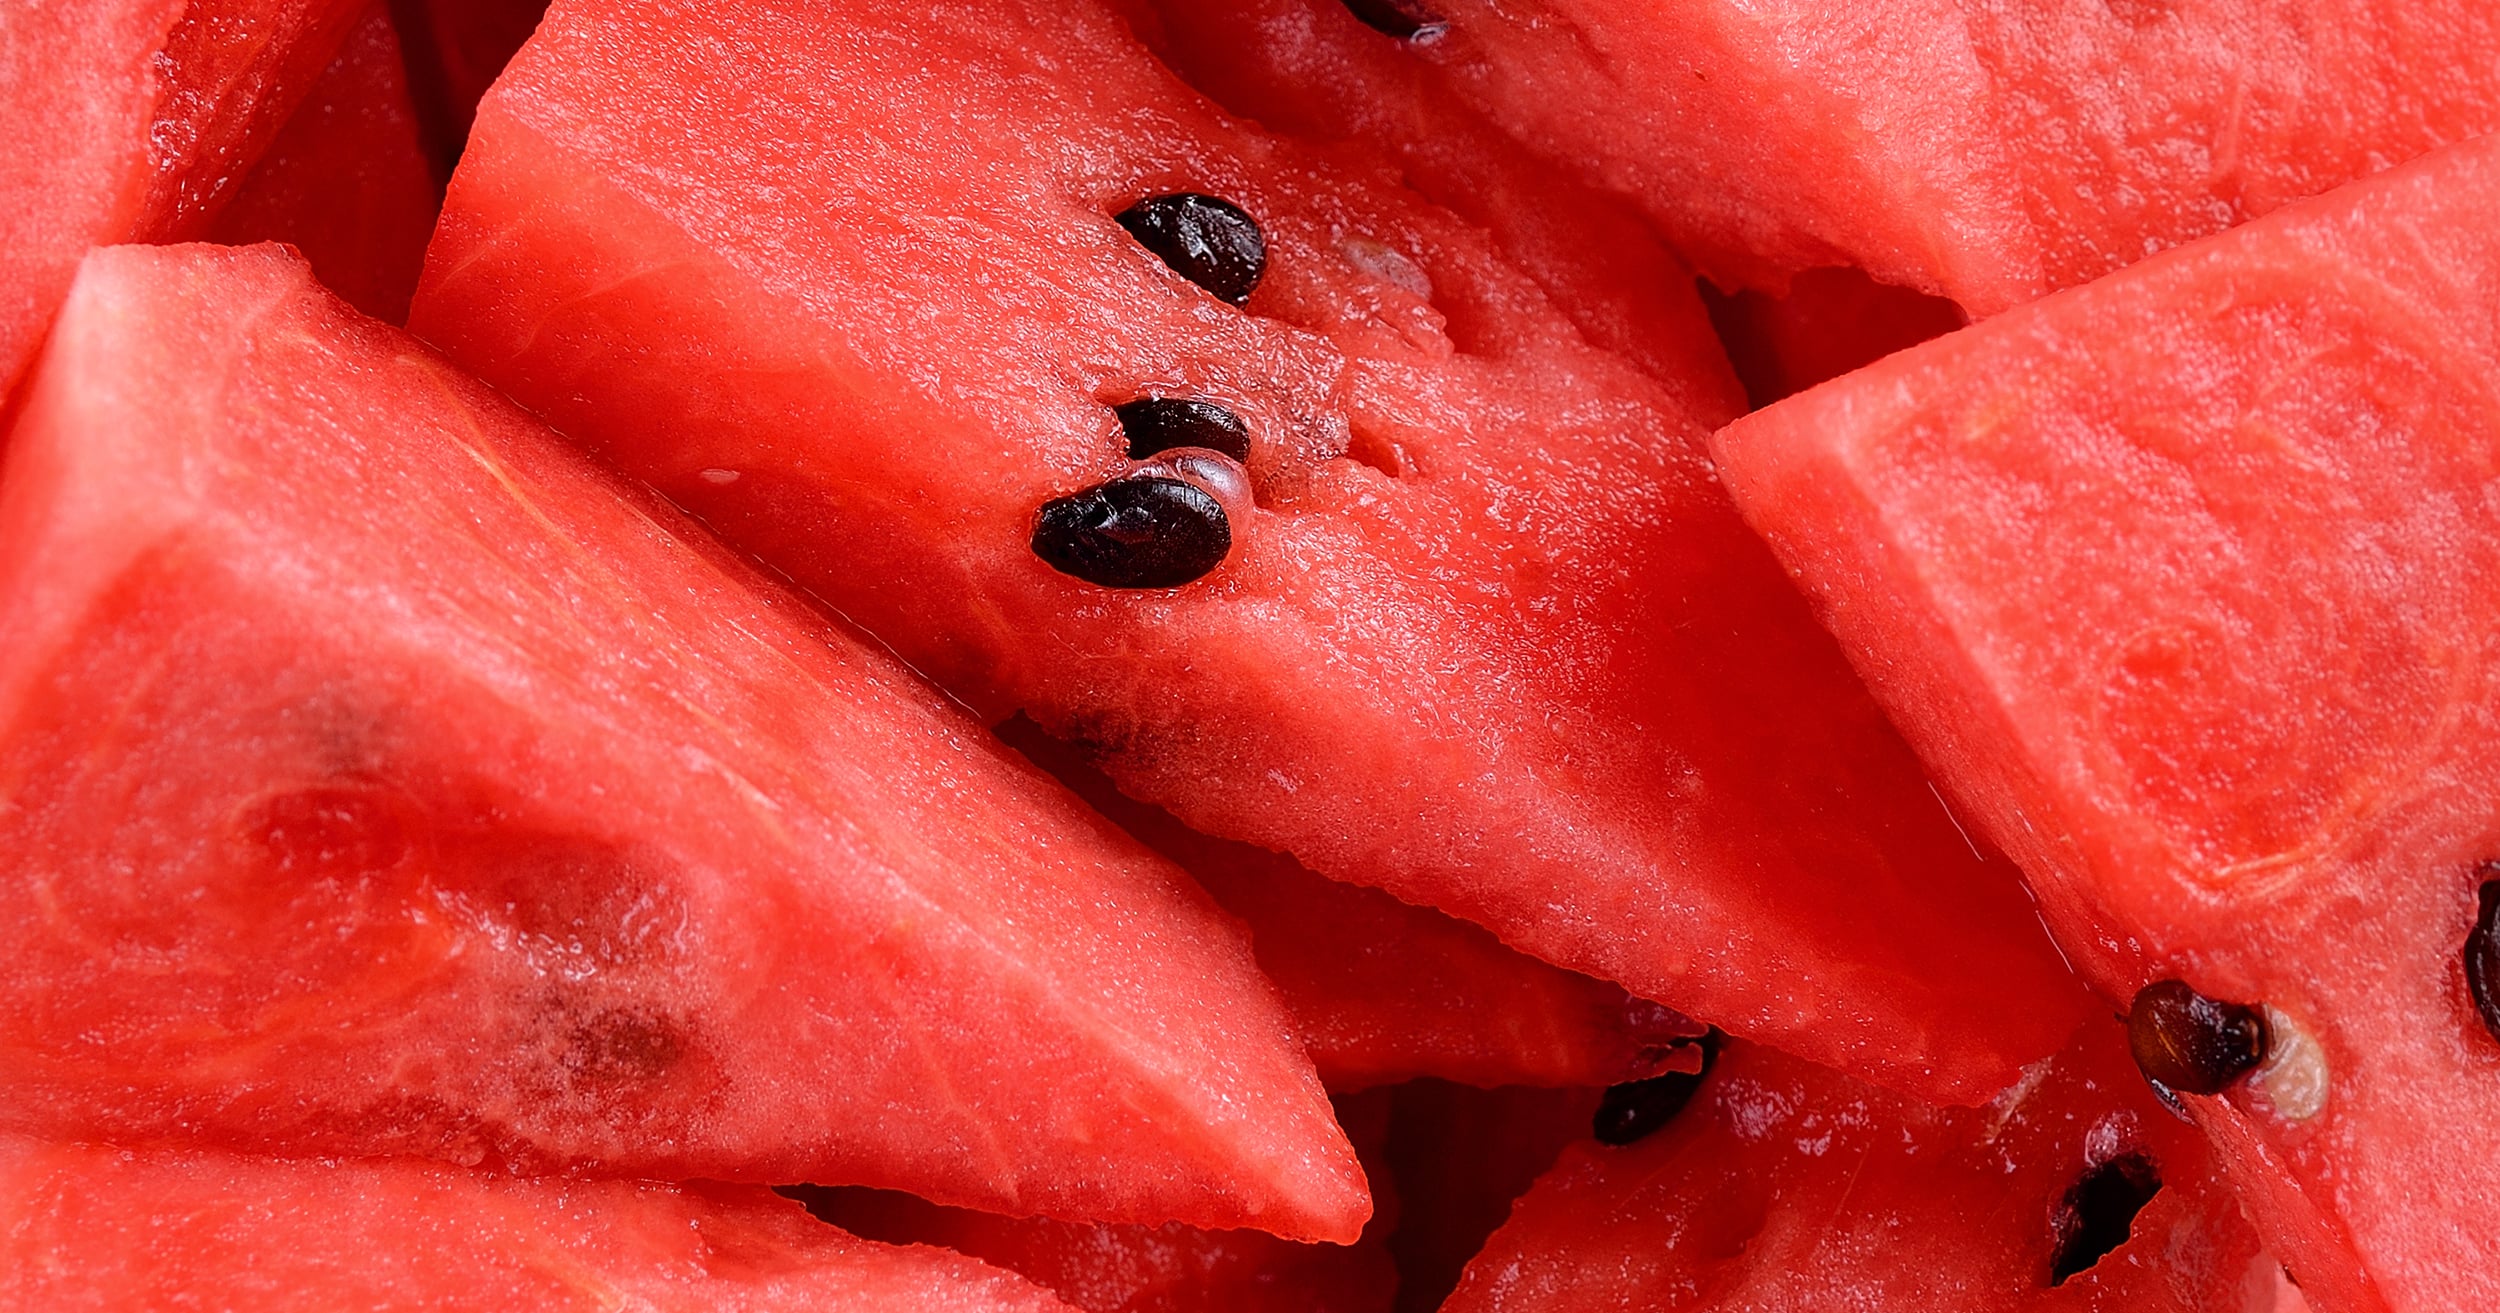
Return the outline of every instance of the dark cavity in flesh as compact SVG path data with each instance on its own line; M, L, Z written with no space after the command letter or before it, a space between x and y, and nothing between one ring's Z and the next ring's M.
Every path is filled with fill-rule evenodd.
M1151 475L1113 480L1045 503L1037 514L1031 540L1032 551L1055 570L1100 586L1125 590L1179 587L1201 578L1221 563L1231 547L1231 529L1222 505L1208 492L1180 479Z
M2127 1152L2089 1168L2067 1192L2054 1217L2053 1230L2055 1241L2049 1284L2054 1287L2087 1270L2129 1239L2133 1220L2162 1188L2156 1163L2142 1152Z
M1664 1128L1688 1105L1710 1073L1725 1037L1715 1029L1697 1041L1702 1053L1700 1069L1693 1072L1672 1072L1654 1077L1617 1084L1606 1089L1592 1120L1592 1133L1599 1142L1614 1146L1630 1145Z
M2177 979L2149 984L2136 995L2128 1017L2130 1048L2140 1071L2161 1090L2211 1096L2229 1088L2264 1061L2270 1042L2263 1014L2256 1007L2209 998Z
M1265 273L1267 254L1263 234L1250 215L1232 202L1203 193L1180 193L1141 200L1118 215L1117 220L1140 244L1181 275L1223 301L1236 306L1244 305Z
M1448 23L1429 6L1414 0L1344 0L1346 8L1360 21L1377 31L1394 38L1419 43L1430 43L1447 34Z
M1114 408L1133 459L1144 459L1176 448L1200 448L1219 452L1246 465L1251 444L1246 424L1228 408L1208 402L1177 398L1142 398Z

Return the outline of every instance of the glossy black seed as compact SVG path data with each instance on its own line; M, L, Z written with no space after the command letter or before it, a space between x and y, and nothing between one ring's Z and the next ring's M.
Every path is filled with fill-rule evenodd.
M2495 1039L2500 1041L2500 862L2483 863L2477 874L2485 878L2479 889L2479 912L2463 947L2463 962L2470 995L2482 1022Z
M1197 193L1183 193L1144 199L1118 215L1116 220L1141 244L1176 271L1220 299L1237 306L1245 304L1265 272L1267 256L1263 235L1257 223L1243 209L1221 198Z
M1185 399L1145 398L1123 404L1114 409L1128 442L1128 455L1133 459L1144 459L1175 448L1192 447L1216 451L1246 464L1250 445L1247 425L1230 410L1212 403Z
M1347 9L1367 26L1395 38L1414 41L1431 41L1445 34L1449 24L1428 6L1413 0L1344 0Z
M1042 505L1030 540L1033 551L1056 570L1101 586L1134 589L1177 587L1200 578L1220 564L1232 545L1230 527L1222 505L1205 490L1176 478L1150 476L1113 480Z
M2202 1095L2219 1094L2263 1062L2268 1049L2268 1032L2262 1013L2254 1007L2208 998L2177 979L2154 982L2137 993L2128 1017L2130 1046L2137 1065L2148 1079L2171 1091Z
M1676 1072L1611 1086L1604 1091L1592 1122L1593 1136L1601 1143L1618 1146L1631 1144L1664 1128L1689 1103L1710 1072L1723 1036L1716 1029L1699 1041L1702 1053L1701 1068L1694 1072Z
M2089 1169L2067 1193L2054 1221L2055 1246L2049 1283L2054 1287L2089 1268L2128 1240L2133 1220L2162 1188L2156 1164L2145 1153L2124 1153Z

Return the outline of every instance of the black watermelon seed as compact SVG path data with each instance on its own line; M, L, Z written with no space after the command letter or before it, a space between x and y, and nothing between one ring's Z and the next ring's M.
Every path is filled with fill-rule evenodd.
M2054 1221L2055 1247L2049 1283L2054 1287L2093 1267L2099 1260L2128 1240L2133 1220L2162 1188L2156 1164L2144 1153L2130 1151L2088 1169L2068 1191Z
M2263 1062L2268 1048L2268 1031L2262 1013L2254 1007L2208 998L2177 979L2149 984L2136 995L2128 1017L2130 1046L2138 1067L2148 1079L2171 1091L2202 1095L2219 1094Z
M1222 505L1205 490L1177 478L1149 476L1115 480L1045 503L1039 510L1031 540L1032 551L1056 570L1104 587L1131 589L1173 588L1199 579L1220 564L1231 546L1231 530Z
M1445 34L1448 26L1439 14L1415 0L1344 0L1347 9L1369 27L1395 38L1414 41L1431 41Z
M1710 1072L1724 1036L1715 1029L1698 1041L1702 1051L1701 1068L1695 1072L1672 1072L1649 1078L1608 1086L1593 1117L1592 1133L1600 1143L1616 1146L1630 1145L1664 1128L1688 1104Z
M1117 220L1136 240L1180 274L1222 300L1237 306L1245 304L1265 272L1267 257L1262 231L1250 215L1229 201L1200 193L1180 193L1141 200L1117 216Z
M2485 1027L2496 1039L2500 1039L2500 862L2484 863L2477 873L2485 878L2479 889L2479 913L2463 948L2463 961L2470 995Z
M1185 399L1145 398L1122 404L1114 409L1128 442L1128 453L1132 459L1144 459L1175 448L1192 447L1216 451L1246 464L1250 446L1247 425L1229 409L1212 403Z

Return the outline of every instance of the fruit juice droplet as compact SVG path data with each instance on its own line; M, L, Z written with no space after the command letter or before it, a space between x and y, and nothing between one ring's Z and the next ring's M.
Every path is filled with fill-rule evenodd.
M1208 402L1176 398L1143 398L1115 407L1132 458L1141 459L1177 448L1201 448L1219 452L1238 462L1247 462L1250 445L1247 425L1228 408Z
M2268 1048L2268 1030L2262 1013L2254 1007L2209 998L2181 981L2172 978L2148 985L2136 995L2128 1020L2130 1046L2137 1065L2147 1078L2166 1090L2201 1095L2220 1094L2264 1061Z
M2160 1190L2162 1185L2155 1161L2139 1151L2120 1154L2089 1168L2067 1192L2054 1220L2055 1249L2048 1284L2058 1286L2095 1265L2099 1260L2128 1240L2133 1220Z
M1712 1069L1722 1036L1715 1030L1698 1042L1703 1052L1699 1070L1691 1072L1671 1072L1654 1077L1617 1084L1606 1089L1592 1120L1592 1134L1601 1143L1617 1146L1628 1145L1649 1136L1669 1124L1690 1101Z
M1220 299L1236 306L1244 305L1265 273L1267 254L1263 234L1249 214L1228 200L1200 193L1179 193L1142 200L1118 215L1116 220L1140 243L1178 273Z
M2478 889L2479 911L2463 948L2465 975L2472 1001L2483 1023L2495 1040L2500 1040L2500 862L2486 862L2477 871L2484 878Z
M1159 475L1116 479L1045 503L1038 512L1030 544L1038 557L1058 571L1104 587L1128 589L1171 588L1200 579L1220 564L1232 546L1231 528L1221 503L1209 492L1181 479Z
M1358 19L1375 30L1392 37L1421 44L1435 41L1447 34L1448 23L1428 6L1412 0L1344 0L1347 9Z

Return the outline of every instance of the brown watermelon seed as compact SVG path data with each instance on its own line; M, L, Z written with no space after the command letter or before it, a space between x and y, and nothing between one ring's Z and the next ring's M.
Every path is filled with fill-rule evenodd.
M2266 1060L2269 1030L2259 1009L2207 997L2178 979L2167 979L2145 986L2135 997L2128 1018L2130 1048L2140 1071L2161 1089L2210 1096L2228 1088Z
M1219 452L1238 462L1247 462L1251 443L1247 426L1233 411L1214 403L1178 398L1142 398L1115 407L1132 459L1142 459L1178 448L1199 448Z
M1632 1144L1664 1128L1687 1106L1713 1068L1724 1035L1715 1028L1696 1042L1703 1050L1699 1071L1675 1072L1610 1086L1605 1090L1592 1120L1592 1134L1601 1143L1617 1147Z
M1137 241L1181 275L1218 298L1238 307L1245 304L1264 274L1268 258L1263 233L1254 219L1233 202L1201 193L1180 193L1143 199L1119 214L1117 220Z
M1176 477L1148 476L1117 479L1047 502L1039 509L1031 539L1032 551L1055 570L1104 587L1127 589L1172 588L1198 580L1218 566L1230 550L1233 535L1222 504L1206 490Z
M2479 887L2479 911L2461 952L2470 996L2483 1024L2496 1040L2500 1040L2500 862L2486 862L2476 872L2484 878Z
M1344 0L1346 8L1360 21L1377 31L1397 39L1423 44L1435 41L1446 35L1449 25L1439 14L1417 0Z
M2162 1185L2155 1162L2142 1152L2128 1152L2088 1168L2067 1193L2056 1211L2052 1228L2055 1241L2049 1284L2054 1287L2085 1271L2128 1240L2133 1220L2160 1190Z

